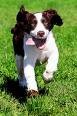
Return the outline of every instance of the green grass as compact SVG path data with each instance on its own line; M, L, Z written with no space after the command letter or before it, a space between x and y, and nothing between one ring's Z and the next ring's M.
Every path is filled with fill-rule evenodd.
M27 0L0 0L0 116L77 116L77 0ZM11 29L14 25L16 20L15 19L17 13L19 9L19 8L23 3L28 11L34 12L41 11L51 8L56 9L63 19L64 25L60 27L55 26L53 30L54 34L59 51L60 55L58 67L58 71L55 73L53 81L50 83L45 85L41 77L45 67L45 64L41 66L36 65L36 75L38 83L38 86L43 89L44 87L44 93L39 96L35 98L30 98L26 99L26 95L24 99L19 93L19 89L20 90L17 86L17 81L16 83L17 77L17 72L15 64L14 54L13 53L12 36L10 32ZM18 94L16 95L14 91L16 91L17 89ZM22 98L19 97L21 96Z

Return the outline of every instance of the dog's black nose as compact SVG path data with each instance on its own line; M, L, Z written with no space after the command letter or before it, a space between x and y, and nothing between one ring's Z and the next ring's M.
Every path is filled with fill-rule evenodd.
M45 33L44 31L40 31L38 33L37 31L37 35L40 37L43 37Z

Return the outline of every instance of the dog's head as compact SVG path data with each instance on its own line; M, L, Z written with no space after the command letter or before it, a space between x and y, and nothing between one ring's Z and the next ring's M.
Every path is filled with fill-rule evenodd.
M29 32L32 37L33 38L26 43L31 42L32 42L33 39L34 42L32 43L34 44L38 47L36 48L43 49L44 47L45 42L46 44L46 39L50 31L53 27L55 25L61 26L63 23L61 18L57 13L55 10L49 9L51 10L44 11L41 13L34 13L36 14L28 13L27 16L27 27L29 30Z
M36 38L40 39L44 39L48 37L47 36L49 32L53 27L55 25L61 26L63 24L62 21L61 17L59 16L55 10L50 9L50 10L45 11L41 13L37 13L33 14L29 13L27 15L28 27L31 35Z
M30 13L26 11L25 10L23 6L20 8L20 10L17 15L17 24L20 25L20 30L23 32L29 33L32 37L32 39L34 43L37 47L43 48L43 46L46 41L46 39L49 33L55 24L56 25L61 26L63 23L61 18L57 13L56 11L51 9L46 11L44 11L41 13L36 13L32 14L34 13ZM18 30L19 30L19 26L17 29L16 27L14 28L15 32L14 33ZM31 42L31 40L30 40L26 43ZM20 35L20 31L18 34Z

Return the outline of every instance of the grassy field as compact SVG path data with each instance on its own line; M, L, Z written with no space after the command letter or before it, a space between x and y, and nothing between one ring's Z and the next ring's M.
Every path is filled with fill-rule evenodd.
M0 116L77 116L77 0L0 0ZM19 7L23 4L24 4L26 9L31 12L33 12L45 10L51 8L56 9L62 18L64 23L62 27L59 27L55 26L53 30L53 31L59 51L60 55L58 67L58 71L55 73L54 78L51 83L45 85L41 77L45 67L45 64L41 66L37 65L35 69L36 71L36 75L38 83L39 88L41 88L40 96L39 96L35 98L26 98L24 91L23 91L18 87L17 76L17 72L15 64L14 54L13 53L12 36L10 32L11 29L14 25L16 20L15 19L17 13L19 9Z

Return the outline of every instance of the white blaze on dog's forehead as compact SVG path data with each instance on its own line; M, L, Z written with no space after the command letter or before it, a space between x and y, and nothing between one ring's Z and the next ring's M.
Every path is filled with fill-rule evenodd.
M37 21L40 21L42 18L42 13L35 13L34 16L36 17Z
M37 31L41 31L45 32L46 35L47 30L41 20L42 20L42 13L35 13L34 16L36 17L37 23L35 30L35 31L39 32Z

